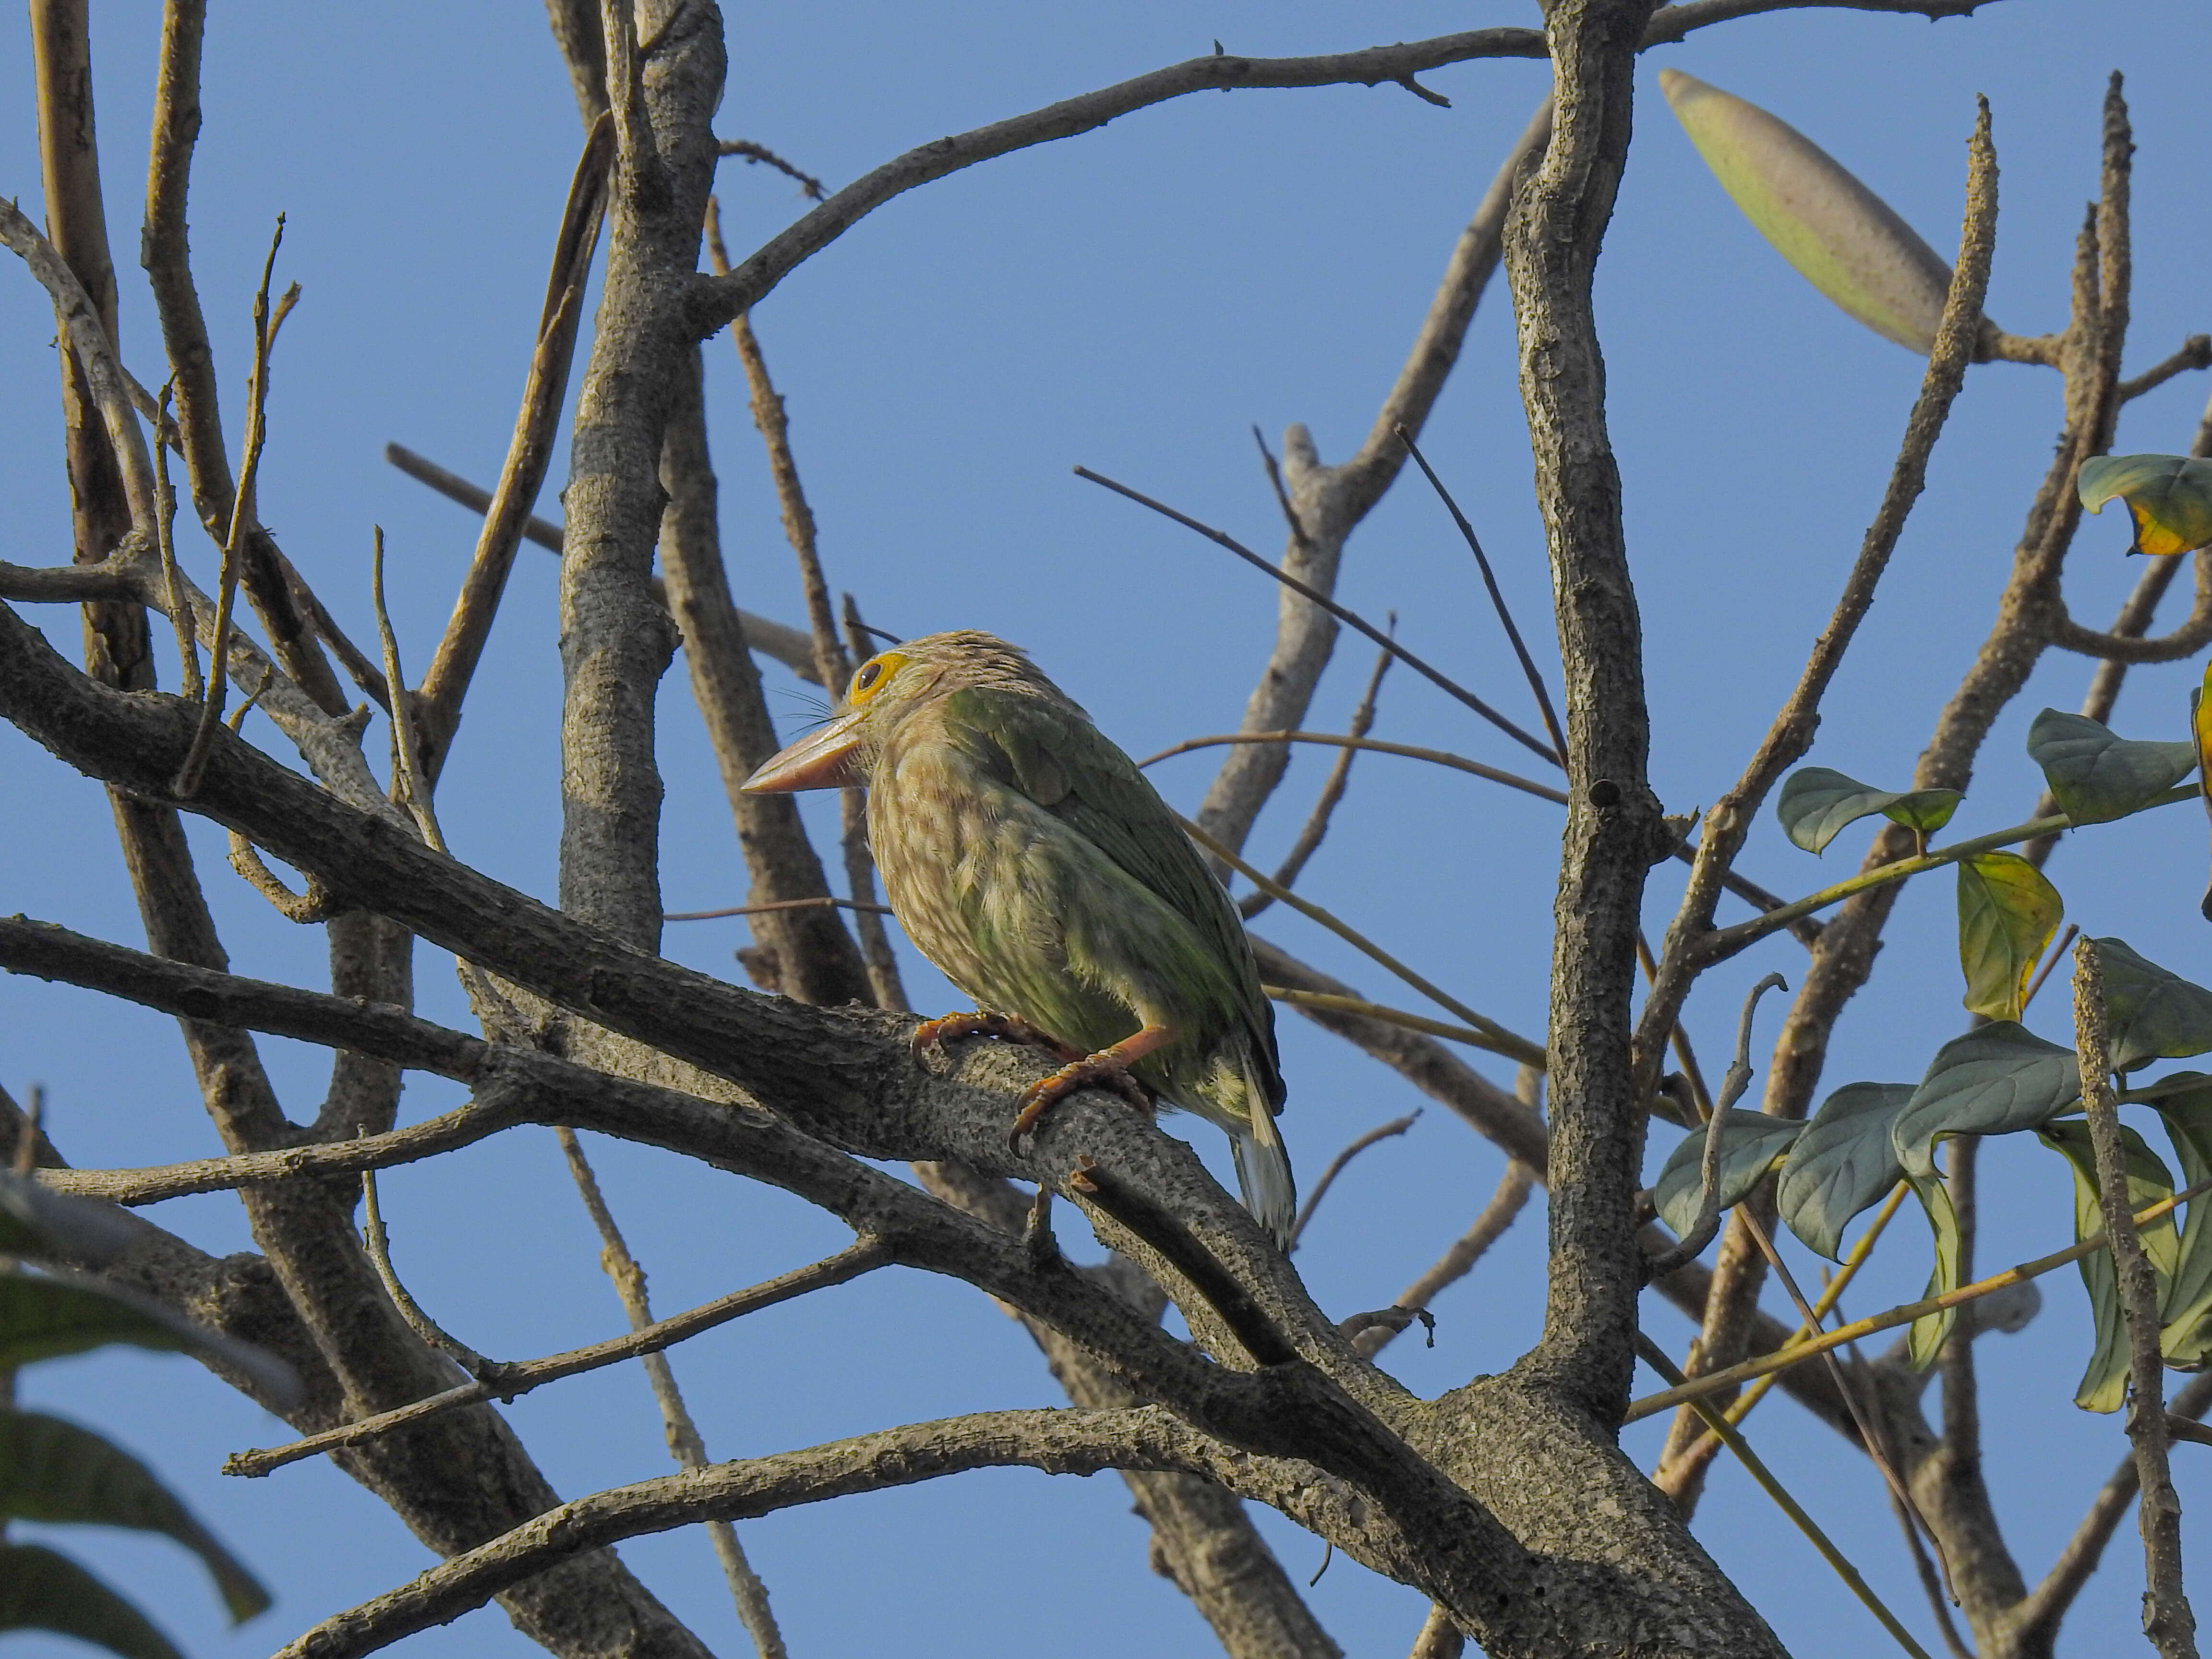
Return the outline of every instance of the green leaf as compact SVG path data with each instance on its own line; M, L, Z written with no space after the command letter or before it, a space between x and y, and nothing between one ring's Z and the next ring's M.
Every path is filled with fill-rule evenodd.
M149 1297L83 1274L47 1269L38 1273L0 1273L0 1367L12 1367L120 1342L155 1350L201 1352L246 1376L281 1406L298 1398L299 1381L289 1364L262 1350L200 1326Z
M2195 744L2186 742L2152 742L2122 739L2096 720L2046 708L2033 721L2027 740L2027 752L2042 769L2053 797L2075 826L2116 820L2139 810L2189 775L2198 766Z
M2186 1369L2198 1369L2212 1359L2212 1194L2189 1200L2172 1276L2161 1303L2161 1352L2169 1364ZM2180 1170L2181 1186L2192 1188L2212 1176L2212 1078L2199 1073L2182 1073L2160 1079L2154 1103L2164 1120Z
M266 1591L140 1461L84 1427L44 1414L0 1410L0 1516L42 1522L100 1524L162 1534L197 1553L204 1564L234 1624L265 1611L271 1601Z
M1948 1293L1960 1285L1963 1259L1963 1240L1954 1205L1943 1181L1932 1172L1906 1175L1928 1215L1935 1242L1935 1262L1923 1299ZM1956 1322L1959 1311L1956 1307L1923 1316L1912 1322L1908 1334L1908 1364L1914 1371L1923 1370L1936 1358Z
M1784 1165L1777 1194L1778 1214L1796 1236L1816 1252L1832 1260L1839 1258L1842 1232L1850 1220L1886 1194L1903 1173L1890 1139L1893 1122L1916 1091L1914 1085L1858 1082L1838 1089L1819 1108L1796 1141Z
M1952 276L1948 265L1895 212L1803 135L1755 106L1670 68L1661 71L1660 85L1674 112L1715 176L1760 234L1826 297L1882 336L1924 356L1931 350Z
M2078 1265L2091 1302L2096 1339L2092 1358L2078 1388L2074 1403L2086 1410L2109 1413L2124 1401L2130 1365L2128 1338L2118 1296L2116 1268L2109 1249L2099 1249L2081 1258ZM2044 1141L2066 1158L2075 1178L2075 1241L2086 1239L2104 1225L2089 1129L2085 1121L2049 1124L2039 1132ZM2125 1153L2130 1210L2137 1212L2173 1196L2172 1178L2166 1165L2132 1128L2123 1125L2120 1131ZM2157 1275L2162 1302L2179 1253L2170 1212L2139 1229L2144 1252Z
M2130 552L2156 556L2178 555L2212 544L2212 461L2169 455L2138 454L2092 458L2080 466L2077 489L2081 505L2094 514L2116 496L2124 501L2136 531Z
M2024 1012L2028 985L2037 962L2055 933L2064 906L2057 890L2027 859L2013 853L1991 852L1969 856L1958 863L1958 902L1960 961L1968 988L1963 1000L1967 1010L1995 1020L2017 1021Z
M1974 1030L1943 1046L1892 1127L1893 1146L1906 1174L1923 1176L1934 1172L1933 1146L1937 1138L1958 1133L2002 1134L2037 1127L2080 1097L2078 1063L2073 1051L2049 1042L2011 1022L1996 1022Z
M1798 769L1785 781L1778 798L1777 814L1790 839L1802 849L1818 854L1844 828L1858 819L1878 813L1925 835L1947 824L1962 797L1958 790L1936 789L1901 793L1881 791L1828 768L1808 767Z
M2131 1072L2158 1058L2186 1058L2212 1051L2212 993L2139 956L2117 937L2094 939L2103 977L2110 1030L2108 1041L2111 1066L2118 1073Z
M1717 1175L1717 1207L1722 1212L1743 1200L1779 1158L1784 1157L1806 1126L1802 1121L1774 1117L1760 1112L1731 1109L1723 1123L1720 1163ZM1656 1185L1654 1197L1658 1215L1680 1236L1687 1235L1697 1221L1702 1188L1702 1163L1705 1130L1695 1129L1672 1151Z
M77 1638L127 1659L183 1659L175 1646L128 1601L69 1558L36 1545L0 1546L0 1630L40 1629Z

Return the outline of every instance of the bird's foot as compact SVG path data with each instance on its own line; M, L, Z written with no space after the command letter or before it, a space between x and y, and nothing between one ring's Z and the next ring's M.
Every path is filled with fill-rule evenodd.
M1164 1027L1146 1026L1129 1037L1093 1054L1075 1059L1027 1088L1020 1098L1019 1109L1009 1133L1009 1147L1018 1152L1023 1138L1032 1131L1051 1106L1069 1095L1095 1085L1110 1089L1149 1117L1157 1110L1152 1095L1127 1069L1140 1059L1173 1039L1173 1032Z
M1018 1016L977 1012L950 1015L926 1021L916 1028L911 1038L911 1052L919 1062L929 1049L946 1042L981 1035L1048 1048L1064 1063L1083 1060L1083 1053L1048 1036Z

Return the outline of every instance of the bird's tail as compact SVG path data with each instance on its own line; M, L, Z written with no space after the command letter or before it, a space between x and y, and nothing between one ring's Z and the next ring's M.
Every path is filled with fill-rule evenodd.
M1231 1133L1233 1157L1244 1205L1281 1250L1289 1250L1297 1208L1296 1185L1287 1152L1263 1095L1255 1091L1250 1097L1249 1127Z

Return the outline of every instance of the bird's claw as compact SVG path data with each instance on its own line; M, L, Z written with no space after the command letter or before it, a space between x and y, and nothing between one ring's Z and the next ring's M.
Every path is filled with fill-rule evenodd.
M914 1032L910 1040L912 1055L919 1063L931 1048L975 1036L983 1036L1047 1048L1065 1063L1083 1059L1082 1052L1048 1036L1018 1015L978 1012L952 1014L923 1022Z
M1100 1054L1075 1059L1027 1088L1020 1097L1019 1109L1008 1134L1009 1150L1019 1153L1024 1138L1031 1133L1050 1107L1069 1095L1096 1085L1109 1089L1150 1118L1156 1104L1149 1091L1114 1056Z

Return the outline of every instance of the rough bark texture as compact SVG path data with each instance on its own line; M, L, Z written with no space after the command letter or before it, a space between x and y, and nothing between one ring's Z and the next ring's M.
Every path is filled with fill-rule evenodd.
M1653 7L1643 0L1583 0L1547 10L1555 71L1554 131L1541 161L1523 181L1507 232L1505 259L1516 304L1522 393L1532 433L1537 499L1545 519L1564 671L1571 801L1562 851L1551 986L1551 1247L1545 1336L1533 1359L1536 1371L1601 1420L1615 1420L1628 1399L1641 1269L1632 1218L1643 1140L1642 1106L1633 1090L1629 1041L1640 899L1648 867L1672 847L1645 774L1649 732L1641 672L1641 634L1621 525L1620 481L1606 429L1604 370L1591 304L1591 281L1630 139L1634 53Z

